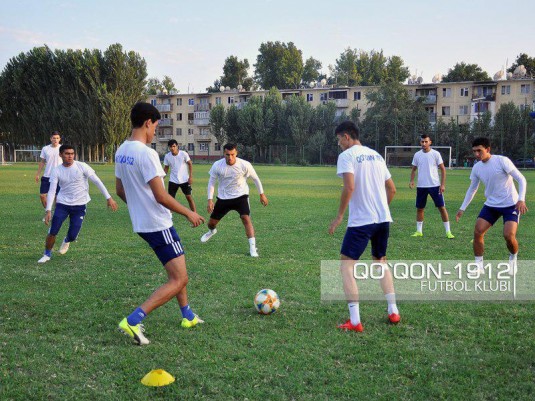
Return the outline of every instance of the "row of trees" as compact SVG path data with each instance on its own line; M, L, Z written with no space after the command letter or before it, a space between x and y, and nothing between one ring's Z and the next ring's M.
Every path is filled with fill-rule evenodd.
M0 76L0 131L2 136L0 140L10 142L16 146L22 144L40 144L48 142L48 136L53 130L58 130L66 134L66 140L83 148L106 143L110 156L114 146L121 143L130 131L129 113L133 104L143 99L146 81L146 62L138 53L123 51L121 44L113 44L104 51L96 50L52 50L46 46L34 48L27 53L22 53L10 60Z

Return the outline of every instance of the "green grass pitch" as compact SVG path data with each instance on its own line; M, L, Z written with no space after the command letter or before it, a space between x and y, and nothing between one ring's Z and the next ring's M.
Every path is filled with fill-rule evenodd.
M165 272L148 246L132 231L126 204L116 213L106 210L103 195L90 183L92 199L80 237L65 256L56 253L67 225L60 232L52 260L41 266L36 263L42 254L47 229L41 221L43 214L34 180L37 165L0 166L0 400L136 400L141 399L294 400L407 399L518 400L535 398L535 308L533 303L412 302L399 304L403 321L397 326L386 325L386 302L361 302L361 317L366 330L362 334L341 332L335 326L349 316L345 303L320 303L320 260L338 258L344 227L329 237L327 229L337 210L341 188L334 167L286 167L256 166L271 204L263 209L252 184L251 205L260 259L248 257L248 244L238 215L230 214L221 221L217 235L204 245L199 240L207 227L192 229L181 215L172 217L185 247L190 281L188 289L191 306L207 323L192 330L180 329L180 311L174 301L162 307L144 320L151 345L138 348L116 330L116 325L165 280ZM483 186L459 223L451 222L455 239L446 242L439 214L432 206L427 209L423 240L409 237L415 228L414 191L408 188L409 169L391 169L398 191L391 207L393 218L388 256L392 259L472 259L471 240L474 220L483 202ZM518 233L521 259L535 259L534 203L535 172L527 172L529 213L523 217ZM445 198L452 221L469 183L467 171L449 171ZM254 294L263 287L276 290L282 300L281 309L271 316L258 316L253 307ZM193 189L198 209L206 217L207 165L195 165ZM507 257L500 223L486 235L486 259ZM178 379L172 385L156 389L144 387L139 381L148 371L163 368ZM114 193L113 166L94 166L110 191ZM176 198L186 204L181 192Z

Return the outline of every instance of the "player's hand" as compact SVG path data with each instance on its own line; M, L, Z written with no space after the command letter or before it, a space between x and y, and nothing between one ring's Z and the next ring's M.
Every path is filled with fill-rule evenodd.
M197 227L204 223L205 221L205 219L201 216L195 212L192 211L186 216L192 225L192 227Z
M260 201L263 206L267 206L269 202L266 196L264 195L266 194L260 194Z
M445 192L445 185L440 185L439 189L439 193L442 194Z
M107 201L107 205L113 212L117 211L118 207L117 203L112 199L114 198L109 198Z
M409 184L409 188L412 189L414 188L414 181L410 181Z
M193 183L193 178L191 177L189 177L188 182L189 185L192 185Z
M343 216L337 216L331 223L329 227L329 234L333 235L336 229L341 223L343 219Z
M464 212L465 211L459 210L458 210L456 214L456 222L460 222L459 221L462 216Z
M521 215L525 214L528 210L527 205L526 207L525 201L518 201L515 207L519 214Z
M207 211L208 213L212 213L214 209L214 204L212 200L210 198L208 201L207 207Z
M39 183L39 178L40 178L38 173L35 177L35 182L38 183Z
M50 222L51 218L51 211L46 211L45 213L45 217L44 224L48 226Z

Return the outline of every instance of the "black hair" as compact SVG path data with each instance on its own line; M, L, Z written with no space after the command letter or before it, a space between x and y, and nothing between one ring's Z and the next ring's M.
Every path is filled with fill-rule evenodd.
M357 126L351 121L348 120L341 123L336 127L335 131L335 135L342 135L347 134L354 140L358 140L359 138L359 130Z
M137 102L133 107L130 114L131 123L133 128L138 128L142 127L145 122L150 119L153 123L162 118L158 110L151 104L143 102Z
M489 138L483 137L477 137L479 138L475 138L472 143L472 147L482 146L486 149L491 147L491 143Z
M73 146L68 144L64 144L60 146L59 151L60 155L62 153L66 150L72 149L73 150L74 150L76 154L76 152Z
M225 144L223 148L225 149L223 150L230 150L228 151L232 150L237 149L237 145L233 143L228 143L226 144Z
M424 139L429 138L430 140L430 136L427 134L423 134L419 137L422 139Z
M173 145L177 145L178 148L178 142L174 139L172 139L168 141L168 147L171 147Z
M57 135L61 137L61 136L60 132L56 130L57 131L53 131L50 136L53 137L51 136Z

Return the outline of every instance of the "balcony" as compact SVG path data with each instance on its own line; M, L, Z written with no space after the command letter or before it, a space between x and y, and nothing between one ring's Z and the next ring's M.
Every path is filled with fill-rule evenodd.
M428 119L429 123L436 123L437 115L437 113L429 113L428 115Z
M159 112L171 112L173 109L173 104L158 104L155 106Z
M164 118L160 120L159 121L159 127L172 127L173 125L173 119L169 118Z
M194 117L193 124L197 126L199 125L203 126L209 125L210 116L210 112L208 111L199 111L201 112L196 112L194 113Z
M207 134L203 133L197 133L199 134L194 134L194 138L195 142L210 142L212 141L212 137L210 133Z
M247 104L247 101L242 101L244 102L240 102L234 103L234 106L239 110L243 109Z
M421 100L424 105L429 105L438 103L437 102L437 96L435 95L418 95L418 94L414 97L417 99Z
M211 103L206 103L202 104L195 104L194 107L194 112L203 112L210 111L211 109Z
M481 94L473 93L472 96L472 101L496 101L496 93L486 94Z
M171 139L173 139L173 135L171 134L158 134L157 138L159 142L166 142L170 140Z
M337 108L345 108L349 107L349 100L347 99L331 99L329 100L334 100L335 103Z

